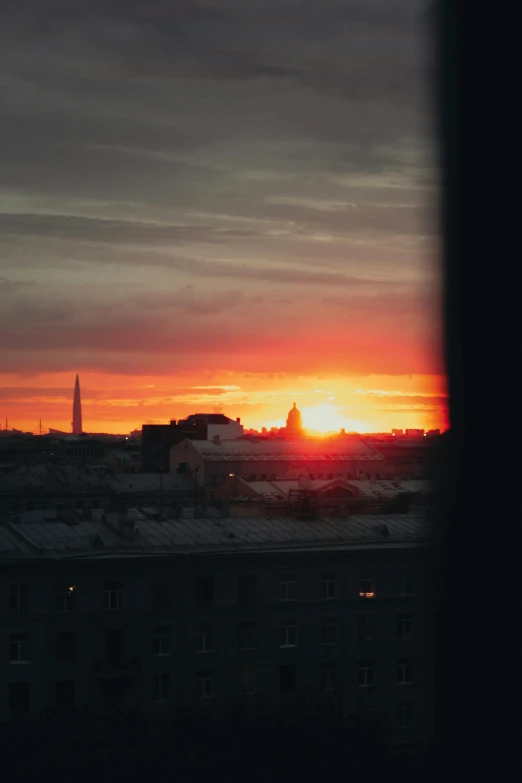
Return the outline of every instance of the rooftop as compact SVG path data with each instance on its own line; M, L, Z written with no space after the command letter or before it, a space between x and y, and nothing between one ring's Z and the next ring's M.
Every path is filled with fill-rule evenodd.
M282 460L322 460L327 461L353 459L374 460L384 459L374 448L361 439L355 438L338 441L326 441L307 439L277 441L273 440L256 442L245 439L223 440L219 443L211 441L185 441L171 448L180 450L188 443L204 457L208 460L269 460L273 459Z
M104 520L104 510L93 510L92 519L79 521L75 525L59 520L56 511L34 511L23 513L13 518L4 517L0 522L0 561L31 558L120 557L184 554L229 553L243 551L273 551L281 550L338 549L417 546L429 544L429 524L425 515L413 514L352 516L346 519L327 518L306 522L282 518L222 518L218 519L198 518L192 519L152 518L146 509L130 509L127 516L130 526L135 531L134 540L129 540ZM75 512L79 520L82 512Z

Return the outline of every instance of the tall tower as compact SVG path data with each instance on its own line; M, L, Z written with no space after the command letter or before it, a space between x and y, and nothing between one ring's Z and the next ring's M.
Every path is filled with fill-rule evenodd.
M75 384L73 406L72 434L82 434L82 417L81 400L79 378L77 373Z

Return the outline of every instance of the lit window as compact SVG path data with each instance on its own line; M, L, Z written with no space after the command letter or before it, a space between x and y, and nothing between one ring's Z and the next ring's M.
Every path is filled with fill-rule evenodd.
M154 627L153 634L153 656L168 656L171 654L170 637L170 628L167 626Z
M280 647L295 647L297 643L297 628L295 620L290 620L282 623L280 627Z
M413 618L411 614L402 614L398 615L397 622L397 632L399 640L408 640L412 638L413 626Z
M375 680L375 666L373 661L360 661L358 669L358 687L373 687Z
M104 589L104 605L105 609L110 611L117 610L121 610L123 607L123 585L120 583L106 583Z
M67 584L57 585L56 592L56 606L58 612L71 612L75 610L76 586L74 585Z
M195 674L196 697L200 699L206 699L211 698L214 694L214 683L212 671L197 671Z
M358 581L358 594L359 598L370 599L375 597L375 586L374 581L371 575L365 572Z
M10 650L9 657L10 663L16 664L29 662L30 658L29 635L27 634L11 634L10 641Z
M322 600L332 600L336 598L337 594L337 583L335 575L331 573L321 574L319 589L319 598Z
M338 625L336 620L329 618L321 622L319 630L319 640L321 645L336 645L338 640Z
M399 685L406 685L412 683L412 672L413 668L412 663L409 659L401 659L398 661L397 672L397 681Z
M152 702L164 702L169 700L170 696L170 673L162 673L160 674L153 675L152 680Z
M295 575L282 575L279 580L279 599L282 601L295 601L297 593L297 583Z
M214 643L213 645L214 638L213 627L209 624L204 626L199 626L196 631L196 640L195 649L197 653L206 653L213 652L214 648Z

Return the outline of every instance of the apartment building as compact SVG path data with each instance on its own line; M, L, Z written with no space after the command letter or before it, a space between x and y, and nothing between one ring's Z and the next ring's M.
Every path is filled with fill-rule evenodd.
M91 707L103 709L113 703L161 712L182 706L213 711L240 704L252 710L272 710L300 698L306 704L330 705L340 713L386 713L396 741L425 745L431 738L433 695L433 623L436 589L428 525L421 515L394 515L323 519L309 524L287 519L149 519L137 512L104 514L101 510L90 520L74 524L27 515L0 523L0 646L3 671L0 680L0 720L50 708Z

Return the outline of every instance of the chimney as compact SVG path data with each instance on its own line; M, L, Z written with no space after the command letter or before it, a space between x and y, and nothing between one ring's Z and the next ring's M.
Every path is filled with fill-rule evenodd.
M240 417L236 418L236 423L239 424L241 423L241 419L239 418Z
M111 508L104 515L104 522L113 529L117 531L121 536L129 540L133 540L136 535L136 530L133 521L128 519L127 508L121 508L117 509Z

